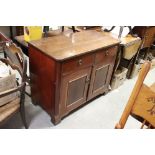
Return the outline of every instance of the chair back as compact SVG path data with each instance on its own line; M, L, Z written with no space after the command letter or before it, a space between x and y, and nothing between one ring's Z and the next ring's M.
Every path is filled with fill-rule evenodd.
M23 123L26 129L27 127L28 129L27 121L26 123L25 110L24 102L25 100L25 91L26 83L25 79L26 75L26 59L23 60L23 67L22 71L21 68L15 64L12 63L9 59L1 58L0 61L1 61L12 68L14 70L18 71L19 75L21 75L21 80L22 78L20 85L19 83L16 79L17 85L18 86L11 88L7 89L9 90L5 90L2 92L0 92L0 99L5 98L4 102L5 100L6 102L6 98L4 97L9 97L7 96L17 92L21 92L20 93L17 98L15 97L14 99L12 98L8 100L9 102L3 104L2 102L1 106L2 105L0 108L0 125L1 125L18 111L20 111L21 116Z
M26 77L27 65L27 61L24 57L23 62L23 67L22 68L16 64L11 61L11 60L4 58L0 58L0 62L1 61L7 65L9 65L12 69L17 71L19 74L22 80L20 81L25 82L26 82Z
M20 71L20 72L24 72L22 71L28 66L25 66L24 61L26 61L26 58L25 60L24 55L20 47L17 47L17 45L13 43L10 44L5 46L5 53L6 55L12 63L19 67Z
M145 62L143 65L138 77L138 78L132 92L127 104L124 110L119 122L115 127L115 128L120 129L124 128L125 125L129 116L130 115L134 116L134 117L142 122L142 124L141 128L142 128L146 125L149 128L155 128L155 90L151 89L154 87L149 87L146 85L144 83L145 78L150 69L151 65L151 63L149 62Z
M10 39L2 33L0 31L0 50L1 48L4 52L4 48L6 44L7 43L11 43L13 41Z

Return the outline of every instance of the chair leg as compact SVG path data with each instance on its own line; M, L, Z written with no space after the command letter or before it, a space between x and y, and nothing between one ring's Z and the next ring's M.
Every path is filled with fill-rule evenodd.
M20 112L21 118L26 129L28 129L28 126L26 121L25 112L25 108L24 104L25 100L25 87L21 93L21 99ZM26 85L25 84L25 86L26 86Z
M28 126L26 120L25 114L25 110L24 105L21 105L20 109L20 113L22 121L26 129L28 129Z

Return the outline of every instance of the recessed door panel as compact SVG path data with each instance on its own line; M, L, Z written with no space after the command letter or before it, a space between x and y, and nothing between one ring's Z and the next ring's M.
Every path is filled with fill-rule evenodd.
M107 76L109 68L109 65L105 65L107 66L102 66L95 70L95 78L93 87L93 91L95 91L102 88L102 86L103 88L106 83Z
M82 76L84 77L80 77L76 79L72 80L68 82L68 87L67 102L67 106L75 103L79 100L80 100L84 97L85 85L87 79L87 75Z
M93 67L92 75L90 85L88 96L88 99L86 100L89 100L100 94L101 94L107 91L109 82L110 80L109 78L111 77L112 69L114 67L109 64L99 64L101 65L97 65Z
M68 113L74 109L78 107L84 103L86 102L87 95L90 76L91 71L91 67L89 67L75 72L71 74L64 76L63 77L61 87L60 107L61 115L64 115Z

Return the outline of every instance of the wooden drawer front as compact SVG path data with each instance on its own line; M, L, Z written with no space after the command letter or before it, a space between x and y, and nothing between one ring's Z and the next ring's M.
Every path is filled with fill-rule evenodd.
M115 46L113 47L99 51L100 52L96 53L95 62L95 64L103 63L104 61L105 64L111 61L112 59L113 61L113 59L116 55L118 47L119 46Z
M90 54L90 55L83 56L76 58L67 61L62 64L62 71L63 75L65 75L71 72L74 72L78 70L79 69L87 67L93 65L94 61L94 54Z

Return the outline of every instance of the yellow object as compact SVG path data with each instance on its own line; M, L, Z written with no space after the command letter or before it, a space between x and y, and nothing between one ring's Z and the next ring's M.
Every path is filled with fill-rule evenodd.
M27 41L38 40L42 38L42 26L25 26L24 29L24 40Z

